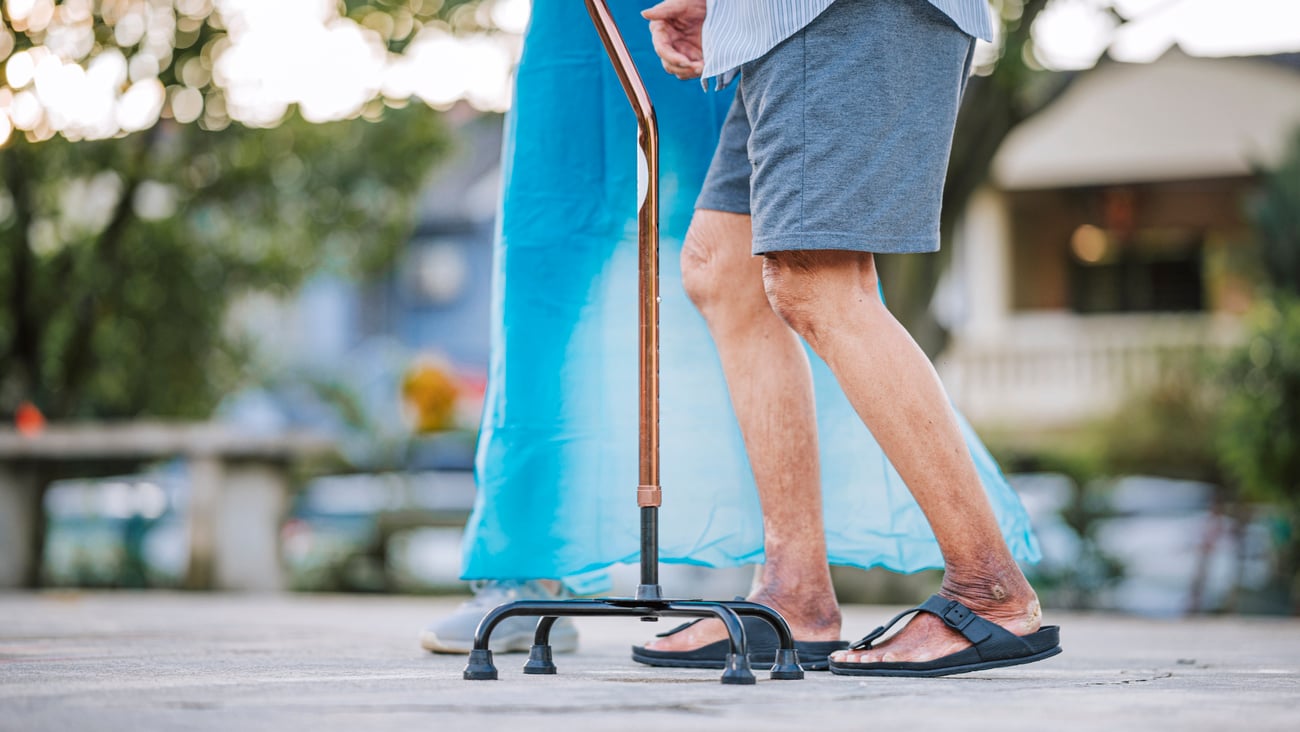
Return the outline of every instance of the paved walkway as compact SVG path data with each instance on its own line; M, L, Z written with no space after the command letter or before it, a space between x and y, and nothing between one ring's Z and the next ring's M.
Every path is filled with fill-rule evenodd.
M715 671L653 669L631 663L626 650L659 627L626 619L579 619L583 648L576 654L558 656L559 676L525 676L519 671L524 655L498 655L499 682L463 682L463 657L426 655L414 642L418 629L456 600L357 596L48 593L0 595L0 729L7 730L351 730L616 730L623 732L673 730L999 730L1293 730L1300 729L1300 620L1232 618L1163 622L1109 616L1050 614L1048 620L1062 625L1064 654L1039 664L936 680L860 679L811 672L805 681L769 681L761 672L756 687L722 686ZM846 625L856 638L893 612L894 608L846 607Z

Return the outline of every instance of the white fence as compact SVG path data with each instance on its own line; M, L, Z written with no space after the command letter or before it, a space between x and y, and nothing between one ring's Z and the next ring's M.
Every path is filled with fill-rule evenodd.
M1063 313L1018 314L1005 321L1004 327L977 337L958 335L935 363L955 402L972 422L984 425L1031 426L1066 426L1114 411L1127 396L1157 383L1162 370L1173 364L1221 352L1241 340L1241 322L1234 317L1197 315L1128 315L1080 316Z

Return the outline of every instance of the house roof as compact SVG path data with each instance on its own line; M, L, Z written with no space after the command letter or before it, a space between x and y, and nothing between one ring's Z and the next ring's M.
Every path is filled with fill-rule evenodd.
M1016 128L1007 138L993 161L993 179L1000 187L1011 190L1249 175L1259 165L1270 166L1280 161L1288 141L1300 130L1300 67L1268 57L1202 58L1173 49L1151 64L1132 64L1108 61L1079 76L1057 101Z

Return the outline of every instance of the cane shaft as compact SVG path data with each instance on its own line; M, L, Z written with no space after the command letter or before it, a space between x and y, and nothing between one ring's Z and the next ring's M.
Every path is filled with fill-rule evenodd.
M639 129L638 143L646 162L648 177L646 194L639 211L638 225L640 410L639 433L639 471L638 506L657 507L661 502L659 463L659 147L657 123L653 106L630 53L609 11L606 0L586 0L588 9L622 86L635 113Z

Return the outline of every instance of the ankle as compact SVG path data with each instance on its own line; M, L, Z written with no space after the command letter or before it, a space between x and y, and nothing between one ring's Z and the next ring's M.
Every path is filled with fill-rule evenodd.
M1019 633L1035 631L1041 624L1041 608L1036 592L1013 562L1010 567L992 568L986 566L977 570L953 568L950 564L945 573L939 594L944 597L960 601L978 614Z
M833 592L785 597L767 592L763 589L758 589L749 594L748 600L768 606L779 613L787 622L801 639L821 639L813 636L830 635L838 637L842 622L841 611Z

